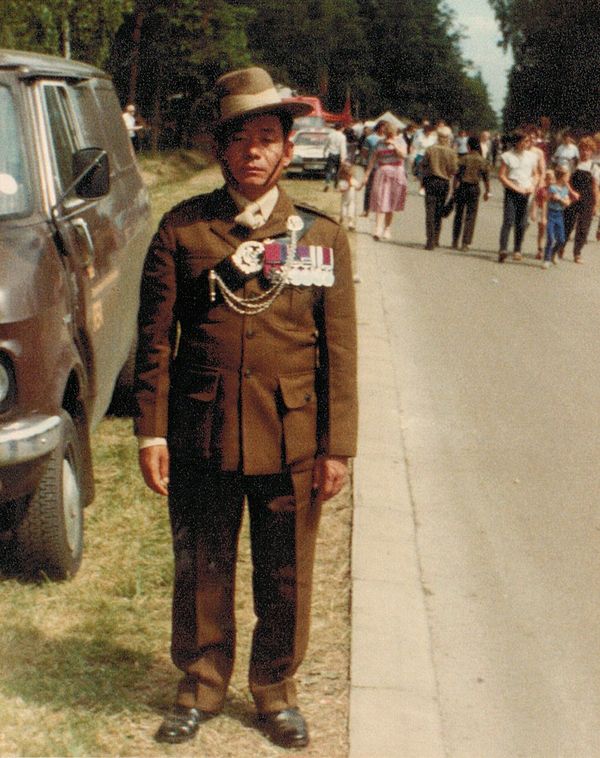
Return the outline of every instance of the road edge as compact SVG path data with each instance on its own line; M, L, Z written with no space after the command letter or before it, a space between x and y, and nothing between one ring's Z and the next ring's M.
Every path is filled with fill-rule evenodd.
M428 622L420 575L413 508L402 432L398 385L390 355L392 349L385 317L383 297L384 278L377 259L378 244L358 233L357 265L360 281L357 287L359 362L359 452L353 467L353 517L351 559L351 650L349 728L349 758L442 758L445 754Z

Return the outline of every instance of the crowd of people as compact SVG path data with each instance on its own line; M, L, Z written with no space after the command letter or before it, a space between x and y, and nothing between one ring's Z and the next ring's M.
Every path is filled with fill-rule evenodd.
M600 209L600 134L576 138L568 130L553 139L541 126L529 125L501 137L486 130L475 136L462 130L454 131L442 121L434 125L425 119L419 127L412 125L402 130L383 119L371 129L364 128L354 150L343 150L339 166L337 187L341 194L341 220L351 230L355 229L358 210L357 192L364 187L362 216L372 215L374 222L372 233L375 240L390 239L393 215L404 210L410 175L417 183L425 204L425 249L431 250L438 246L443 219L452 214L452 248L467 251L472 243L480 199L487 201L490 196L490 173L495 167L504 192L502 221L499 235L498 262L503 263L507 258L512 234L512 260L521 261L523 240L529 221L536 225L537 237L536 257L545 269L564 256L566 244L574 232L573 260L582 264L582 251L588 238L594 214ZM333 181L330 172L325 188ZM600 225L596 237L600 240Z

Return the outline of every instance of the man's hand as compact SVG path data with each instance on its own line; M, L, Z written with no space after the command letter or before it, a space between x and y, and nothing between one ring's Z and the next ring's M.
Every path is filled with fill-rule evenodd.
M145 482L150 489L159 494L165 496L168 494L167 486L169 481L169 453L166 445L153 445L139 450L139 465Z
M317 494L317 501L323 502L338 494L348 480L348 460L346 457L333 456L329 457L320 457L316 459L313 469L313 489Z

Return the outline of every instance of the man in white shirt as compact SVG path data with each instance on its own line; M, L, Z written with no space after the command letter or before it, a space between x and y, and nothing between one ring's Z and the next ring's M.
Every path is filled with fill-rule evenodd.
M139 149L139 137L138 133L143 127L137 123L135 114L136 112L136 107L132 104L128 104L122 114L123 119L133 146L136 153Z
M330 132L324 147L324 152L327 159L327 163L325 171L325 182L324 191L328 191L329 187L333 184L337 187L337 176L341 163L347 160L347 142L346 137L343 131L343 125L339 122Z

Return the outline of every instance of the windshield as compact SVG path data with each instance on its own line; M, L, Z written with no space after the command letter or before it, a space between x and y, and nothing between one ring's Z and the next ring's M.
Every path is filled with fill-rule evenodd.
M307 116L301 117L295 119L293 123L293 130L298 131L302 129L316 128L320 128L324 126L324 119L320 116Z
M302 132L297 134L294 140L294 145L309 145L322 147L327 139L327 132Z
M0 133L3 137L0 141L0 218L7 216L24 214L29 208L29 189L26 178L22 134L13 98L9 87L0 84Z

